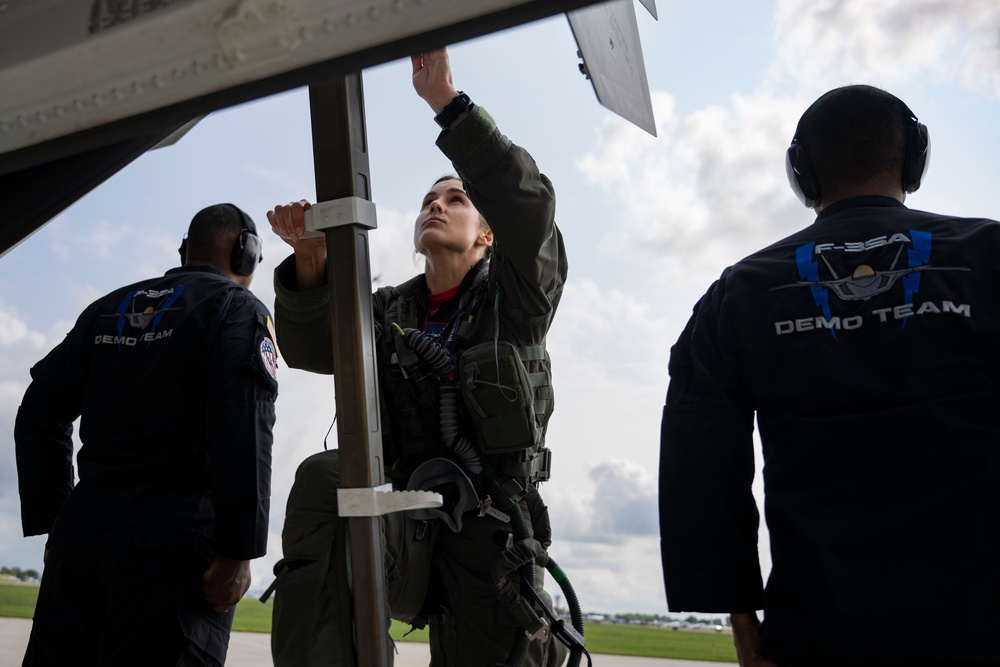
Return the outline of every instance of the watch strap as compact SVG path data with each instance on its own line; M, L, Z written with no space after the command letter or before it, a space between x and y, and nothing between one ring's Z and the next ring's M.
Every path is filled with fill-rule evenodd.
M456 118L464 112L472 109L474 105L471 101L468 95L461 91L459 91L457 96L437 115L434 118L435 122L443 129L447 129Z

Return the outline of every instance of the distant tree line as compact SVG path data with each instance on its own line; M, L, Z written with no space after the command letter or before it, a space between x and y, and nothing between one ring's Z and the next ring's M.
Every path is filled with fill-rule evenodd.
M730 619L728 615L718 615L714 621L708 618L691 615L684 617L659 614L619 613L610 617L621 619L628 621L639 621L644 623L682 621L689 624L704 623L709 623L722 625L728 627L730 624Z
M38 571L34 569L23 569L16 567L0 566L0 579L11 578L18 581L37 581L40 579L40 575Z
M612 614L601 614L607 622L628 623L640 623L646 625L671 623L676 621L692 625L702 624L715 625L720 625L724 627L731 627L730 617L726 614L717 615L714 619L689 615L685 617L660 614L626 613L616 613ZM568 616L568 610L556 609L562 615Z

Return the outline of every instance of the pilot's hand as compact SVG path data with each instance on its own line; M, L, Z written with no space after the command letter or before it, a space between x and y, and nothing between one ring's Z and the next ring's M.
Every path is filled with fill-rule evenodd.
M301 249L307 249L325 245L325 236L314 238L304 239L300 238L305 231L305 211L311 209L311 203L304 199L297 202L292 202L286 205L277 205L274 209L267 212L267 217L273 232L279 236L297 252Z
M314 238L300 238L305 231L305 211L311 208L311 204L305 199L285 205L277 205L274 209L267 212L267 218L274 233L281 237L294 250L295 262L296 286L287 286L295 291L306 291L326 283L326 264L327 258L325 234Z
M459 93L453 83L449 57L444 48L411 56L413 86L419 96L427 102L437 116ZM452 125L453 128L468 112L464 112Z

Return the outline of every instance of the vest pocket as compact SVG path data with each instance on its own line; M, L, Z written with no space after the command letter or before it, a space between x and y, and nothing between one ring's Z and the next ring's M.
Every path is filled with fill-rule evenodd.
M535 419L533 396L529 376L516 347L505 341L492 341L471 347L462 354L459 364L459 381L462 397L475 428L478 443L485 454L496 454L518 452L532 447L538 442L538 431Z

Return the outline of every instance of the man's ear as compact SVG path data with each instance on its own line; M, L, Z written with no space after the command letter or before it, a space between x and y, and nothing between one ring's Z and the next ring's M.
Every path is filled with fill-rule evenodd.
M492 245L494 237L492 230L486 229L487 230L482 230L477 240L477 245L485 246L487 247Z

